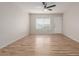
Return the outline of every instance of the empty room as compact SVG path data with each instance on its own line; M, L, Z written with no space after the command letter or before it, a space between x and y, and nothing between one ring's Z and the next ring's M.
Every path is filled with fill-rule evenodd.
M0 56L79 56L79 2L0 2Z

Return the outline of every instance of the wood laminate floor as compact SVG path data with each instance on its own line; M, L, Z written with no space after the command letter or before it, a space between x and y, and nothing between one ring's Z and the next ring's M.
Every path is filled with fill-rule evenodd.
M59 34L54 34L52 35L31 35L28 37L26 37L16 42L15 42L12 44L2 49L0 49L0 55L11 56L74 56L72 55L76 56L75 55L79 56L79 43L76 42L70 39L63 35Z

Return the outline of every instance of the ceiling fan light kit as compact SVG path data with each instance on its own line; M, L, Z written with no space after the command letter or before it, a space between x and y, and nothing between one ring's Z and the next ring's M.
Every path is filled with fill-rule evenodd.
M49 11L47 10L49 9L44 9L45 12Z

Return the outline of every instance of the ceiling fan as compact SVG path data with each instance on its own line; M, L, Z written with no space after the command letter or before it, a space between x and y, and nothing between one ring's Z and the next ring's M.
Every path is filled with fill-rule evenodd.
M48 3L46 2L42 2L42 3L44 7L44 9L51 11L53 10L50 8L57 6L55 4L48 6Z

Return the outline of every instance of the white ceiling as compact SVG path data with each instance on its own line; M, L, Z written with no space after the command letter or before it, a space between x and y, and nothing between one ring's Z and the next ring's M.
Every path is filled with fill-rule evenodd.
M42 2L15 2L17 3L13 3L15 4L21 8L25 11L28 11L30 13L64 13L69 7L70 6L74 3L71 2L52 2L57 5L56 6L56 7L51 8L54 9L50 12L51 11L46 12L44 11Z

